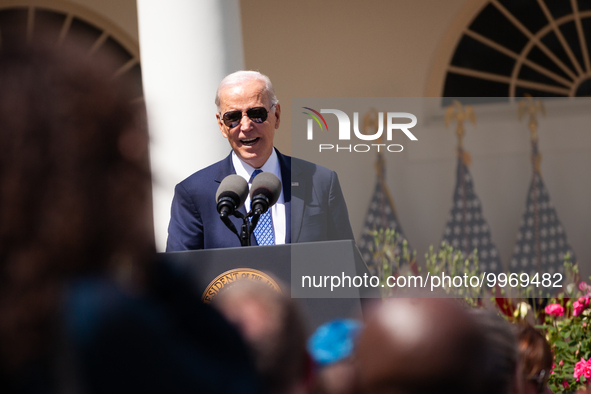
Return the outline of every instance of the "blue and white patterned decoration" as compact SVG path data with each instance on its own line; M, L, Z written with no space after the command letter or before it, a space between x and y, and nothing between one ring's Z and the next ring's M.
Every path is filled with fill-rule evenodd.
M275 245L274 234L274 230L271 215L270 208L265 213L261 215L257 224L253 232L258 245ZM257 169L252 174L251 181L259 174L264 171Z
M374 191L366 216L363 233L357 245L363 258L373 275L376 273L377 262L375 262L372 256L372 249L374 242L374 238L371 234L371 231L383 229L393 229L399 236L400 241L395 249L395 254L402 255L402 240L406 238L397 218L393 202L385 182L385 164L382 156L379 154L377 164L378 170L378 174ZM412 253L412 249L407 242L407 249Z
M460 151L458 161L456 183L453 199L453 204L444 232L443 241L463 253L464 259L477 248L480 272L486 272L501 273L503 269L497 248L492 241L490 229L483 215L481 203L475 192L472 178L467 166L462 159L464 153Z
M510 265L510 272L524 272L533 275L537 272L548 273L564 272L564 257L566 253L570 253L572 263L576 261L573 251L567 241L566 232L557 215L541 176L538 172L534 172L533 178L529 189L526 204L526 208L521 221L516 243Z

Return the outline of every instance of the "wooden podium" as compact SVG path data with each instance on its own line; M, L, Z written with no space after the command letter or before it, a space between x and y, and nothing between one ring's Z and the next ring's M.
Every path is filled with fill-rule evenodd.
M225 285L241 275L249 275L248 270L256 270L276 279L282 292L298 299L309 324L309 328L313 330L325 322L338 318L362 317L364 298L380 297L376 289L367 286L333 287L337 280L329 278L336 276L340 278L369 277L369 273L354 242L350 240L266 246L259 246L164 253L164 260L182 269L190 276L201 295L209 289L209 294L213 295ZM268 281L265 276L255 275L256 280ZM317 287L321 283L329 285Z

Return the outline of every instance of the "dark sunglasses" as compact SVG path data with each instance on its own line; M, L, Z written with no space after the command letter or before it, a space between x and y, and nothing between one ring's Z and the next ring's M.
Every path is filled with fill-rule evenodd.
M235 110L226 112L222 115L222 119L225 125L230 128L233 128L239 125L243 116L243 112L239 110ZM267 120L269 111L271 111L263 107L255 107L247 110L246 115L255 123L262 123ZM272 105L271 108L272 109L275 105Z

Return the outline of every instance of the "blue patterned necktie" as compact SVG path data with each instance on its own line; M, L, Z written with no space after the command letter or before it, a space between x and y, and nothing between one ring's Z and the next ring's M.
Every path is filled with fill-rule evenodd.
M271 216L270 207L265 213L261 215L257 224L254 230L255 239L259 245L275 245L274 235L274 231ZM255 169L253 173L251 178L251 182L255 177L263 171L259 169Z

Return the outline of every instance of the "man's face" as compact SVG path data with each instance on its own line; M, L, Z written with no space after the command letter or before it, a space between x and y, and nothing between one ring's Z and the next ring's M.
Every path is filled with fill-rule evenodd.
M234 152L245 162L255 168L260 168L267 160L272 153L274 134L280 123L280 105L271 108L263 81L255 80L249 80L242 83L224 88L220 93L220 113L216 114L221 133L229 142ZM267 119L261 123L256 123L247 116L246 111L256 107L263 107L269 111ZM227 111L242 110L242 117L237 126L233 127L226 126L221 118Z

